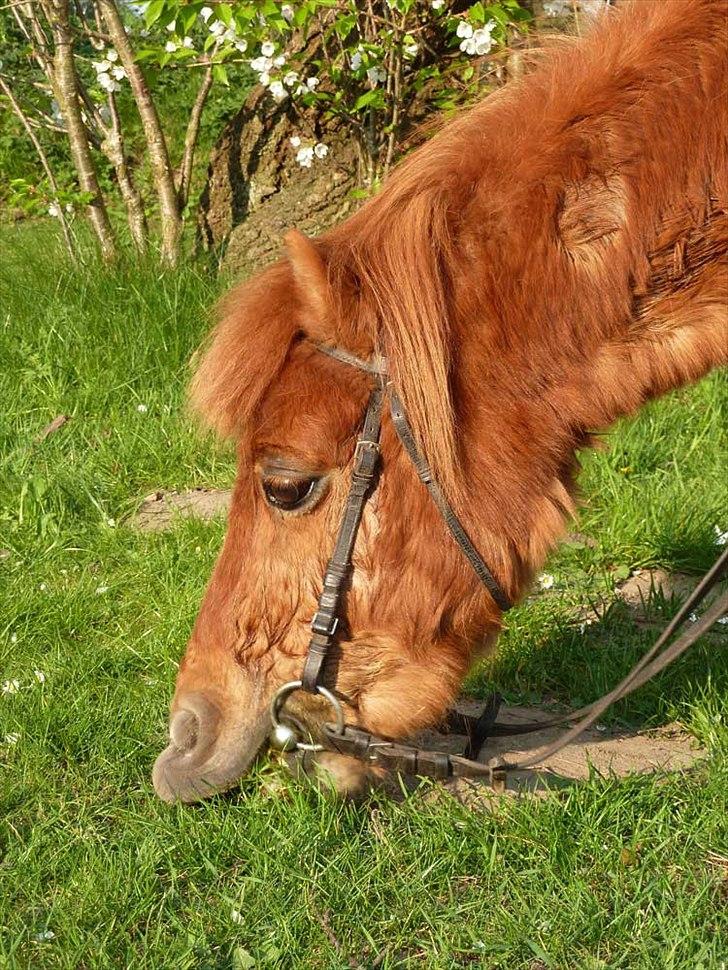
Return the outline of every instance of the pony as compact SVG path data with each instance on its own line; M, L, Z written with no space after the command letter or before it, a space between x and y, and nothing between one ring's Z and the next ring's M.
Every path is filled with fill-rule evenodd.
M226 536L180 667L170 717L170 744L154 764L153 783L162 799L192 801L237 784L265 743L271 697L282 684L300 677L311 621L347 493L354 447L372 384L371 376L323 353L319 347L336 347L365 359L384 355L419 447L500 586L513 602L521 597L576 511L576 452L592 444L594 435L652 398L699 378L728 358L728 2L722 0L628 0L602 15L588 35L553 42L529 72L458 117L396 167L380 192L346 221L315 240L292 229L285 237L285 256L269 268L231 291L193 381L191 400L214 430L237 441L238 468ZM443 524L385 415L381 435L382 472L357 536L344 623L322 681L341 699L347 722L396 740L441 721L475 658L494 647L502 621L501 609L477 580ZM322 698L298 691L290 709L314 736L331 713ZM332 754L326 764L340 789L357 789L366 770Z

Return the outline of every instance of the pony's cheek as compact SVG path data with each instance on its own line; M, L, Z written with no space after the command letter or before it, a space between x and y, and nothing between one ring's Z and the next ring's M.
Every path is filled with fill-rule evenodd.
M357 657L357 642L346 645L340 680L344 694L350 693L356 699L356 723L371 733L397 739L409 737L418 731L441 721L457 696L459 686L468 666L462 654L447 643L432 643L428 649L418 651L419 659L415 660L393 643L380 638L377 643L361 644L356 664L348 659Z

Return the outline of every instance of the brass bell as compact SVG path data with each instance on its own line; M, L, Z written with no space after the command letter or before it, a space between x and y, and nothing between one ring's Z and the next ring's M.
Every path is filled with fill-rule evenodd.
M298 745L298 735L294 728L284 723L278 723L274 727L270 735L270 746L282 752L288 752L296 750Z

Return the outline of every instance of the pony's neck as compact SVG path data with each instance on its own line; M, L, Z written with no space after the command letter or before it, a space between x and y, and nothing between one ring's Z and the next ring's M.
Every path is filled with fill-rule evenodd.
M502 537L504 563L516 559L515 587L543 562L573 509L575 453L592 435L657 396L699 378L728 357L728 152L723 135L728 119L725 5L694 0L684 4L633 4L575 49L552 55L537 72L488 108L488 102L469 119L493 130L492 144L481 138L465 166L478 160L482 170L461 213L457 241L461 264L451 276L458 356L455 402L468 455L466 474L484 515L485 534Z

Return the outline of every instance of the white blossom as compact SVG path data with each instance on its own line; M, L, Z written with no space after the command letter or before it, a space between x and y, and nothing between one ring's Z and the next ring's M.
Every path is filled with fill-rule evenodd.
M48 210L48 214L55 218L61 218L62 212L61 206L58 202L54 201L49 205Z
M472 37L474 31L472 25L465 20L461 20L458 24L456 33L457 37L464 38L468 38Z
M216 20L209 29L210 33L214 36L218 38L225 34L227 29L224 23L220 20Z
M312 76L306 79L306 85L310 91L315 91L320 82L319 78L315 76Z
M101 585L96 588L95 593L98 595L102 595L108 592L109 587L105 585Z
M136 410L140 413L147 413L148 411L148 407L145 403L141 403L137 405Z
M693 612L691 612L688 617L689 622L693 623L697 622L698 618L698 617L697 613Z
M116 526L116 520L113 518L107 518L106 521L106 525L110 528L115 528Z
M378 83L382 83L386 81L387 75L385 70L380 66L373 66L366 70L366 73L372 87L376 87Z
M286 86L291 87L298 81L299 76L296 71L290 71L286 73L283 79L283 82Z
M289 24L293 21L295 13L293 7L285 3L281 8L281 15Z
M2 687L2 694L6 694L6 695L18 693L20 688L20 682L16 679L8 679L3 682Z
M495 22L491 21L484 28L480 28L461 41L460 49L469 55L483 56L489 52L493 44L491 33L495 26Z
M13 633L10 638L10 642L14 644L17 643L18 639L17 633Z
M41 684L45 683L46 679L46 674L42 670L38 669L34 669L33 674L34 672L35 679Z
M357 71L361 67L362 61L362 57L361 52L357 49L351 57L350 63L352 70Z
M97 76L97 81L102 88L109 93L114 93L120 91L121 87L117 81L112 78L108 73L102 73Z
M39 586L39 591L44 592L46 592L48 588L46 583L42 582Z
M438 11L442 9L444 5L444 0L431 0L431 6L433 10Z
M274 53L275 49L275 45L269 41L265 41L261 46L261 54L266 57L272 57Z
M205 5L200 11L199 15L203 20L206 24L208 22L213 13L213 9Z
M314 151L313 147L301 147L296 154L296 160L301 167L305 168L309 168L312 166L314 155Z
M92 61L92 65L97 73L98 74L102 73L106 73L111 69L112 65L111 61L107 58L101 61Z
M284 66L286 62L286 57L283 53L274 58L273 64L277 67L280 68Z
M329 149L327 145L323 143L319 142L314 147L314 153L317 158L322 159L326 157L328 153Z
M418 44L413 42L404 46L403 51L406 57L413 58L417 55L418 49Z
M282 81L276 80L271 83L268 89L270 93L277 102L280 102L284 100L288 97L288 93Z
M728 624L728 616L723 616L717 620L717 624L724 625Z
M723 531L718 525L714 525L715 541L716 546L725 546L728 542L728 530Z
M609 0L581 0L581 8L583 13L588 17L593 19L598 17L607 10L609 4Z
M271 81L270 76L268 72L264 72L260 74L258 79L260 84L265 87L269 85Z
M166 26L167 31L171 32L169 33L174 33L176 29L176 20L174 20Z
M296 148L300 147L301 143L301 137L295 135L290 138L290 143L292 147Z
M165 51L169 53L177 52L178 47L177 43L171 40L165 43Z
M236 41L234 45L237 50L241 53L245 53L247 51L248 45L247 41L243 39Z
M187 49L194 49L194 44L193 39L189 36L185 36L182 41L182 46Z
M64 208L67 214L71 215L75 212L74 206L72 203L67 203Z
M111 48L106 51L106 60L113 63L118 61L119 56L116 50Z
M550 574L540 574L537 580L539 585L542 590L546 590L550 589L554 586L555 580L554 576Z
M233 909L231 912L231 918L232 922L238 925L242 925L244 922L244 918L242 914L237 910Z
M5 735L3 743L7 746L12 746L16 744L20 739L20 733L11 733L6 735Z
M268 72L273 68L273 63L270 57L259 56L250 61L250 66L253 71L260 73Z
M34 939L38 942L47 942L55 938L55 933L49 929L44 930L34 934Z
M127 78L126 71L123 66L117 65L112 68L112 75L116 81L120 81Z

